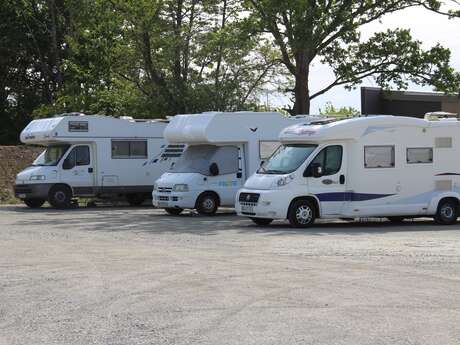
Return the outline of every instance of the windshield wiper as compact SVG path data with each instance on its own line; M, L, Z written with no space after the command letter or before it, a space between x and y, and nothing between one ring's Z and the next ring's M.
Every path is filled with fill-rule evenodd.
M285 171L277 170L266 170L265 173L268 174L286 174L286 172Z

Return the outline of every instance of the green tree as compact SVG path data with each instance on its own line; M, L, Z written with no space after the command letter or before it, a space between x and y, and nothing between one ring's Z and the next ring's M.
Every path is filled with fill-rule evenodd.
M245 22L240 20L241 2L234 0L143 0L135 1L113 0L86 1L83 7L78 1L69 10L73 19L74 27L67 39L70 48L68 58L64 61L66 86L52 109L76 110L115 114L120 113L145 117L172 115L179 113L212 110L234 110L251 107L258 103L257 94L262 86L270 80L279 65L279 60L267 40L261 40ZM52 110L47 106L42 109L43 113L48 113Z
M32 112L41 105L53 102L59 90L63 87L62 62L67 50L64 40L68 24L65 0L48 0L44 1L24 0L18 1L6 0L0 2L0 118L2 122L0 129L0 142L5 143L16 142L20 130L30 121Z
M337 108L330 102L327 102L322 109L319 109L319 113L322 115L328 115L336 117L352 117L360 115L360 112L356 109L352 107L348 106L344 106Z
M398 29L377 33L366 41L362 43L359 30L361 26L381 19L384 15L413 7L421 7L448 16L459 16L458 1L448 1L457 11L443 12L443 2L434 0L364 0L360 1L306 0L246 0L246 7L251 13L254 24L263 32L271 35L280 52L282 62L295 81L293 89L294 101L292 113L308 113L310 109L310 100L340 85L350 88L355 87L366 77L373 76L379 85L386 87L393 83L399 88L406 88L409 81L423 85L433 85L436 89L448 92L460 92L460 75L449 66L450 50L437 45L427 50L422 49L421 42L413 39L408 30ZM311 65L315 60L331 66L336 79L322 89L312 93L309 87Z

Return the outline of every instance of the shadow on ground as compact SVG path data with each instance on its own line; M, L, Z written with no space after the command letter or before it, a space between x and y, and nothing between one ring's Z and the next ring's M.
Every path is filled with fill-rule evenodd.
M167 233L184 233L209 236L228 231L235 231L239 233L258 233L276 236L291 235L299 235L320 236L338 234L356 235L376 233L380 234L396 232L410 232L445 231L457 229L457 226L441 226L436 224L429 218L409 220L401 224L394 224L382 219L373 219L365 221L319 220L313 227L305 229L291 229L286 221L277 221L266 227L257 226L244 217L239 217L230 209L225 209L214 217L199 216L196 212L189 211L177 216L171 216L160 210L154 209L150 206L140 207L115 207L78 208L67 210L60 210L45 208L35 210L22 206L10 206L2 209L10 212L23 213L24 217L17 222L24 226L47 226L51 228L65 229L70 227L86 231L98 231L117 232L130 231L156 234Z

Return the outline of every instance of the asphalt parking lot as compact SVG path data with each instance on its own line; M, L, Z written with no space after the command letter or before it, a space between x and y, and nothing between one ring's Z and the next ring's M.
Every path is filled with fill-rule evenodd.
M0 211L0 344L298 344L446 344L460 344L460 225L441 227L427 219L396 226L382 221L351 223L337 221L304 230L290 229L286 223L279 222L265 228L255 226L248 220L226 213L210 218L189 214L174 218L151 208L85 208L63 211L49 209L31 210L21 206L1 206Z

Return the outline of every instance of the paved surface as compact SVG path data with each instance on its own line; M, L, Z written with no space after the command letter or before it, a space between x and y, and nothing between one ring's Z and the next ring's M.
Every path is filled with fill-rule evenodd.
M308 344L437 344L460 344L460 225L440 227L427 220L397 226L384 222L320 224L308 230L292 230L282 221L266 228L257 227L247 220L228 214L205 218L190 214L173 218L151 208L81 209L62 211L47 209L36 211L20 206L0 207L0 344Z

